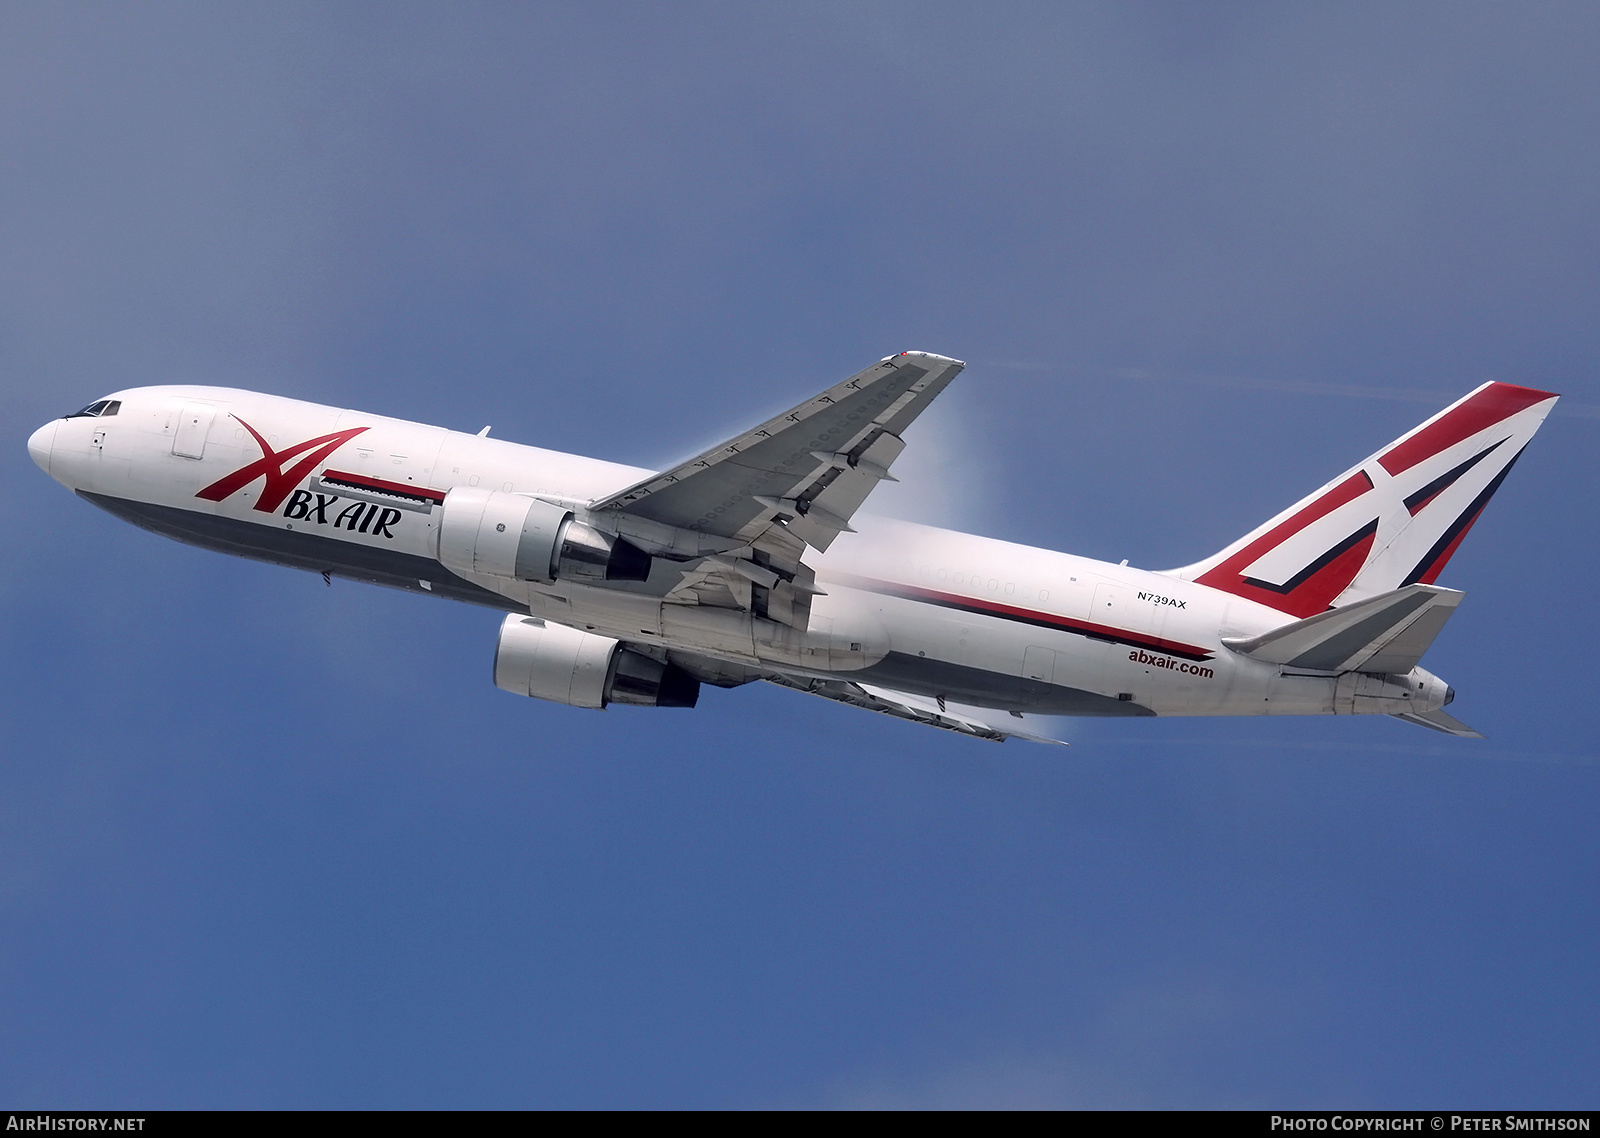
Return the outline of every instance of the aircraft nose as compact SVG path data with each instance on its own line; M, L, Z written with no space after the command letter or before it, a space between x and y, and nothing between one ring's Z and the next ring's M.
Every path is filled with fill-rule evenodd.
M46 474L50 473L51 454L59 420L55 420L36 430L28 439L28 451L33 460Z

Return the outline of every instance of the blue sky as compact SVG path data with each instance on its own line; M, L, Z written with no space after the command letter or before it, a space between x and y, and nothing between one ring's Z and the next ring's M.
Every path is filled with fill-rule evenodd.
M1600 764L1592 712L1600 339L1600 15L1589 5L475 5L11 5L0 15L0 523L0 1092L28 1106L1594 1106L1596 1099ZM1203 557L1485 379L1539 385L1565 397L1440 581L1470 596L1426 662L1461 693L1451 710L1490 738L1458 742L1386 719L1079 721L1069 750L956 739L779 690L708 691L695 712L581 711L512 699L489 683L494 614L225 558L154 538L72 499L26 458L32 427L117 387L172 381L236 384L640 464L665 464L906 347L969 360L959 384L909 438L905 481L873 506L1005 538L1157 568Z

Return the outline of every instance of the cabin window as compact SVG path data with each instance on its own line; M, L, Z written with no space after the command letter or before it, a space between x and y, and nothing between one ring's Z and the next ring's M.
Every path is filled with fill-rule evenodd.
M1005 586L1005 592L1007 595L1011 595L1015 592L1015 587L1014 583L1008 582Z
M1041 602L1048 600L1049 592L1047 589L1040 589L1038 596Z

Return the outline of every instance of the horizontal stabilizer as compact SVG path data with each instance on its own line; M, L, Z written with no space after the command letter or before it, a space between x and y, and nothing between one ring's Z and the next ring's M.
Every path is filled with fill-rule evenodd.
M1430 585L1415 584L1321 613L1251 638L1224 638L1222 643L1233 651L1266 662L1324 672L1360 671L1381 674L1404 674L1414 668L1466 594Z
M1442 710L1421 713L1402 713L1391 716L1398 719L1457 737L1481 739L1485 737L1479 732L1463 724Z

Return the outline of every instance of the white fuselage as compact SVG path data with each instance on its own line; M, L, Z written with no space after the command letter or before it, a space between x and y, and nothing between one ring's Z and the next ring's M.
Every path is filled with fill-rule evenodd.
M1229 651L1221 638L1259 635L1289 620L1272 608L1172 576L900 521L861 519L824 554L808 553L820 589L805 633L731 609L665 603L642 587L531 582L448 570L439 562L438 499L455 487L484 487L538 497L579 509L641 479L650 471L429 426L242 390L206 387L151 387L120 391L114 417L58 419L35 434L29 449L53 478L135 524L210 548L504 608L637 643L652 644L728 663L730 670L835 677L846 674L891 688L982 706L1048 714L1241 715L1386 711L1380 700L1356 706L1336 676L1300 674ZM1445 686L1419 668L1403 681L1411 707L1442 707ZM230 489L229 477L254 468L258 473Z

